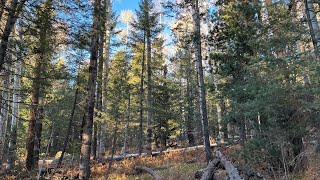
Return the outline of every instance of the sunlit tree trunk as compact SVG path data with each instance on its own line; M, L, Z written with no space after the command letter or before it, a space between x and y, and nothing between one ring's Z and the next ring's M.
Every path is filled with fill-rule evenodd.
M21 76L21 72L22 66L21 68L22 54L22 48L20 44L20 48L18 47L16 48L17 52L16 55L17 53L15 64L14 76L13 95L12 109L11 122L10 130L9 145L9 151L7 161L8 166L7 169L9 170L13 168L16 155L15 151L16 151L17 130L18 125L19 113L19 104L20 96ZM22 40L22 36L21 32L19 32L20 40Z
M24 4L28 1L26 0L21 0L19 3L18 0L12 0L10 4L10 6L7 18L4 29L2 32L0 47L0 71L4 70L3 69L3 64L5 63L5 59L7 54L6 52L8 47L8 43L9 37L13 29L14 25L16 22L18 17L21 13L24 7Z
M147 154L151 154L152 152L152 145L151 147L152 139L152 110L153 106L152 91L152 82L151 75L152 77L151 62L151 32L150 25L151 24L147 23L146 31L147 47L147 144L146 148ZM149 21L149 5L147 0L146 7L147 10L146 19Z
M112 140L111 157L111 158L108 164L108 168L105 175L104 179L108 179L108 178L110 174L111 169L113 162L113 158L116 150L116 146L118 127L119 119L118 121L119 117L119 107L116 107L115 114L115 124ZM118 106L120 105L115 105Z
M128 139L128 135L129 127L130 119L131 105L130 96L130 92L128 95L128 100L127 115L125 129L124 145L123 146L121 152L122 150L121 154L125 156L126 154L127 145Z
M187 72L186 76L187 90L187 118L186 123L187 131L187 135L189 146L193 146L195 145L194 132L193 119L194 115L193 102L193 96L192 83L191 62L191 56L188 56L187 59ZM185 52L188 54L190 53Z
M86 99L85 112L83 117L84 121L83 131L82 136L81 154L80 165L80 171L79 178L87 180L90 178L90 157L91 147L92 131L94 111L95 97L96 89L97 67L98 54L99 34L99 12L101 4L101 0L94 0L94 7L93 20L91 48L90 52L91 54L89 68L89 76L87 88L87 95Z
M102 93L103 93L102 100L102 109L105 114L107 111L107 105L108 85L109 64L110 58L110 49L111 29L111 4L110 0L105 0L103 1L104 5L104 14L103 12L105 19L105 42L104 49L105 51L103 67L103 73L102 77L103 81L102 86L103 84ZM107 122L103 120L101 129L100 134L99 150L99 157L103 157L105 153L106 139L106 134Z
M73 105L71 112L71 114L68 126L67 133L65 137L65 138L62 149L61 156L60 156L57 164L57 168L61 166L62 161L67 148L67 144L68 145L71 134L72 127L75 111L77 103L77 99L79 90L78 87L75 92L74 100Z
M317 16L315 12L315 9L313 5L312 0L304 0L305 6L305 11L309 27L312 40L316 57L319 61L320 59L319 49L320 47L320 36L319 25L317 20Z
M10 70L11 68L9 63L6 63L4 67L3 73L2 86L2 99L1 103L0 125L0 163L3 159L3 156L6 143L5 142L6 133L8 120L8 116L10 105L9 106L10 92ZM7 56L7 59L11 59L12 58L11 54L10 56Z
M104 54L104 47L106 32L106 24L107 2L104 2L101 8L102 8L100 12L99 18L100 23L99 28L99 35L100 39L99 46L99 60L98 65L97 86L97 97L96 99L97 103L96 107L98 112L96 114L97 117L100 118L102 117L101 114L103 111L103 89L104 61L105 61ZM102 148L101 149L102 138L105 133L103 130L106 127L103 127L103 123L99 122L98 124L97 121L94 125L94 133L93 154L93 158L96 159L98 154L98 156L100 156Z
M204 144L205 151L206 155L206 159L208 163L212 158L212 154L210 149L209 132L208 122L207 111L206 102L205 87L203 73L202 63L201 44L200 22L199 7L199 5L198 0L195 0L194 4L194 13L195 31L195 35L196 55L196 64L198 75L199 84L198 85L199 97L201 113L202 125Z
M38 136L37 130L39 130L40 113L39 110L40 100L39 100L41 95L40 92L40 87L41 89L40 82L41 78L40 74L42 67L42 63L38 60L36 61L35 72L35 76L32 88L31 100L30 117L28 129L27 147L27 151L26 166L28 170L32 170L37 165L35 161L35 157L38 157L38 155L35 155L34 147L39 143L34 142L37 141L37 134Z
M138 152L140 156L142 154L143 136L143 109L144 91L144 80L145 62L145 34L144 32L143 43L143 51L142 55L141 70L140 88L139 93L140 93L139 102L139 131Z
M31 96L31 101L30 116L28 133L27 144L27 154L26 165L28 170L32 170L34 168L38 166L39 157L40 151L41 139L42 127L42 123L44 116L44 109L43 109L45 94L45 85L44 79L48 69L47 69L50 62L50 58L48 50L50 47L50 39L51 37L48 33L50 32L50 28L52 28L51 19L47 19L53 16L51 13L53 0L47 0L42 3L43 6L41 10L42 10L38 17L37 17L39 21L37 25L39 26L39 47L37 47L38 52L35 59L35 65L33 70L33 74Z

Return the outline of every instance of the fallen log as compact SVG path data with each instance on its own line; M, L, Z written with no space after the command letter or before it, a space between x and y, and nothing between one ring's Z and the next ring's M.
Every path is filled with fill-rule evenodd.
M211 160L208 165L205 169L201 169L197 171L195 175L195 179L207 180L214 179L215 179L214 176L214 172L218 165L218 163L221 161L217 158L216 158L212 160Z
M230 179L231 180L242 180L242 179L239 175L239 173L237 169L233 166L231 162L227 161L225 157L224 157L220 151L217 151L217 158L218 156L220 158L220 162L227 172Z
M150 168L143 166L137 166L136 165L135 170L139 172L140 170L140 172L143 171L151 175L154 179L155 180L162 180L162 179L155 171Z
M160 151L152 152L152 156L154 157L158 156L163 153L167 153L183 151L192 151L200 149L204 148L203 147L203 145L198 145L200 146L195 146L183 148L167 150L163 151ZM115 155L113 156L113 160L118 161L122 161L120 160L134 158L141 156L148 156L148 154L144 153L140 154L142 155L136 154L126 154L125 156L121 155ZM215 144L211 144L210 147L213 148L219 146L220 144L213 143ZM103 160L111 160L111 157L109 156L106 157L105 156Z
M216 154L216 158L210 161L205 169L198 170L195 175L195 179L200 179L201 176L201 180L208 180L215 179L214 177L215 169L216 171L219 167L223 167L227 173L230 180L243 180L240 176L238 170L233 166L231 162L227 161L220 151L217 151Z

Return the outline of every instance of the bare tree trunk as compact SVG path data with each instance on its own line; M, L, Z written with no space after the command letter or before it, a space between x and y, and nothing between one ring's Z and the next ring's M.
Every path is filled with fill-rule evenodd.
M1 163L3 159L3 155L5 147L6 127L7 129L8 117L9 105L9 101L10 95L9 97L10 91L10 65L6 63L3 74L2 87L3 87L2 94L1 110L0 119L0 161Z
M140 86L140 90L139 109L139 128L139 133L138 152L140 156L142 154L143 136L143 126L142 128L143 122L143 109L144 91L144 78L145 60L145 34L144 32L143 44L144 42L143 48L143 52L141 66L141 75Z
M200 20L199 11L198 0L196 0L194 4L194 8L195 12L194 16L195 26L195 34L196 38L195 42L197 51L196 52L197 57L196 58L196 65L197 67L199 84L198 84L200 107L201 111L202 127L203 132L204 144L207 162L209 162L212 158L212 154L210 148L209 133L208 124L207 111L206 102L205 87L203 75L202 61L201 48L201 43L200 24Z
M99 47L99 58L98 65L97 84L97 89L96 108L98 112L95 113L95 114L98 118L101 117L102 108L103 88L103 64L104 62L103 49L105 33L105 26L104 21L105 17L102 17L103 13L101 13L99 22L100 20L99 33L100 38ZM92 149L93 159L97 160L97 152L99 155L98 151L99 146L100 147L101 140L98 135L99 134L100 136L101 132L101 123L95 122L94 125L94 132L93 145Z
M223 123L224 125L223 118L223 105L222 101L220 97L218 97L216 105L217 113L218 125L218 129L219 133L218 135L220 139L220 142L223 143L224 143L225 139L224 140L224 136L225 138L223 128L224 127ZM218 91L216 88L216 92L218 93Z
M149 168L142 166L136 166L135 169L137 171L143 171L149 174L153 177L154 180L162 180L162 179L156 172Z
M15 67L14 74L15 72L14 79L13 95L12 110L12 114L11 119L12 117L10 131L9 148L9 152L8 156L7 161L8 166L7 169L10 170L13 168L15 159L16 157L15 151L16 151L17 128L18 124L17 124L19 116L18 111L19 113L19 107L21 79L21 68L22 50L17 48L17 59L15 63ZM21 35L19 31L20 37Z
M6 52L8 47L8 43L9 37L12 31L18 17L22 11L27 0L21 0L19 5L18 0L12 0L11 3L7 19L3 33L1 37L0 50L0 71L2 71L3 67L4 62L5 64Z
M66 151L69 140L71 133L74 116L75 110L77 104L77 100L78 92L78 90L79 92L78 87L75 92L75 95L72 109L70 118L69 122L66 136L64 142L61 155L60 155L57 165L56 169L57 167L58 169L61 165L65 152Z
M192 78L190 77L192 76L191 69L191 59L188 59L187 62L187 72L186 76L187 84L187 120L186 124L187 128L187 136L189 144L189 146L194 146L195 144L194 133L194 127L192 126L193 122L194 113L193 106L193 93L191 85Z
M118 126L119 111L118 106L116 110L115 122L115 126L114 130L113 139L111 153L111 158L109 162L107 171L105 175L105 179L107 180L109 176L113 162L113 158L115 153L116 147L117 136Z
M304 0L305 7L305 11L309 27L312 40L316 57L319 61L320 59L319 49L320 47L320 36L319 25L317 19L317 18L314 7L312 1L313 0Z
M41 85L41 77L42 67L43 69L42 64L39 59L41 59L40 58L36 60L35 71L34 69L35 76L32 87L31 100L30 117L28 130L27 147L27 151L26 166L29 171L36 167L37 167L37 163L36 158L40 155L35 155L35 147L39 146L41 144L37 142L36 142L40 136L41 132L37 132L42 129L39 127L42 125L40 121L41 116L40 113L41 109L40 105L41 91L40 93ZM37 153L39 152L38 150Z
M147 154L151 155L152 151L152 114L153 108L152 89L152 82L151 75L152 77L151 60L151 33L150 24L148 24L146 29L147 47L147 144L146 148ZM150 20L149 19L149 5L147 0L146 7L147 10L146 19Z
M241 143L243 147L244 150L245 148L245 143L247 138L246 129L246 121L244 117L243 116L240 120L240 131Z
M104 9L105 8L103 13L105 17L105 31L106 29L105 36L105 48L104 65L102 78L103 80L102 86L103 84L102 92L103 90L102 103L102 109L105 114L107 111L107 103L108 81L110 52L110 47L111 27L111 4L110 0L105 0L103 1L104 5ZM106 134L107 123L105 120L102 124L100 135L101 137L99 145L99 154L100 158L104 156L105 152Z
M98 124L99 123L95 122L93 124L93 137L92 142L93 140L92 145L92 149L91 153L93 157L94 160L98 159L97 158L97 142L98 138L97 140L98 132Z
M130 92L128 95L128 104L127 115L127 119L125 127L125 132L124 143L121 154L125 156L126 154L127 145L128 139L128 133L130 118L130 114L131 108L130 110L131 106L130 108L131 104L130 99Z
M33 169L35 165L34 159L34 155L35 137L35 133L36 129L35 126L38 116L38 112L39 96L39 92L33 92L31 102L30 117L28 129L27 147L27 151L26 166L29 171ZM38 89L37 87L36 89Z
M99 12L101 4L101 0L95 0L94 3L93 28L92 26L92 43L90 52L91 52L89 71L89 78L87 88L87 96L86 100L85 113L83 117L84 121L83 131L82 136L81 154L80 165L80 173L79 178L86 180L90 178L90 163L91 141L92 135L93 117L94 113L95 95L96 89L97 67L98 52L99 36Z
M43 112L43 106L42 108L43 102L42 97L39 97L38 114L38 116L36 120L35 127L35 132L34 149L34 159L36 167L37 167L39 161L39 157L41 148L41 136L42 130Z

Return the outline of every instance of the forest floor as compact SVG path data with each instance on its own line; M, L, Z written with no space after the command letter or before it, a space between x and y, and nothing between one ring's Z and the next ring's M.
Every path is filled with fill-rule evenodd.
M112 180L151 180L152 178L149 174L143 173L138 173L133 169L137 166L145 166L151 168L165 180L194 180L196 171L206 167L205 155L203 149L197 148L199 149L184 151L173 151L155 157L145 156L118 161L114 161L113 165L110 172L109 179ZM271 172L270 169L266 169L263 165L259 166L250 167L234 155L241 150L241 145L233 145L235 146L221 147L217 147L236 167L241 167L241 169L250 169L263 174L265 179L283 179L283 172ZM304 174L292 175L288 179L307 180L316 180L320 179L320 158L319 154L314 153L306 153L308 158L309 167ZM53 175L51 174L45 174L42 179L52 179L56 180L65 179L76 179L79 173L77 164L75 162L74 165L66 164ZM96 180L103 179L108 169L108 161L102 163L93 161L91 168L91 172L92 179ZM11 175L5 175L4 179L36 179L31 177L36 177L38 172L30 173L24 173L18 172ZM217 172L219 180L227 174L223 169ZM244 178L244 172L239 171Z

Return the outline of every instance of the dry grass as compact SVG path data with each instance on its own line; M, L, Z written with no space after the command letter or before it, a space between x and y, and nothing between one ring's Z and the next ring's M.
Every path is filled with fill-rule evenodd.
M160 156L156 157L146 156L135 158L127 159L120 161L115 161L113 164L109 178L109 179L113 180L140 179L151 179L150 175L144 174L137 174L134 170L134 166L146 166L151 168L155 170L164 178L170 180L189 179L193 179L195 171L205 166L205 158L203 150L200 149L195 151L177 151L169 153L165 153ZM102 179L106 172L108 166L108 162L103 163L93 163L91 167L91 175L92 179ZM78 174L78 170L72 169L62 171L61 173L55 175L52 179L62 179L63 177L74 178Z

